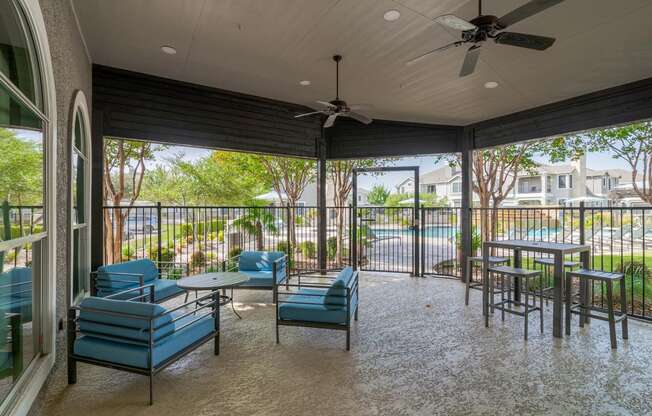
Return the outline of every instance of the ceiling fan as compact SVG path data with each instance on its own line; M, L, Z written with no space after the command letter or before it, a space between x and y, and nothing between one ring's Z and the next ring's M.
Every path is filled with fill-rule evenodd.
M407 66L413 64L435 53L466 44L473 44L467 51L459 76L464 77L474 72L483 42L489 39L493 39L495 43L537 50L544 50L550 47L555 42L555 38L512 32L504 32L503 30L518 22L541 12L560 3L565 0L531 0L522 6L515 9L500 18L495 16L482 14L482 0L478 0L478 6L479 16L469 21L465 20L452 14L443 15L433 19L437 22L450 28L463 31L461 35L462 40L454 42L427 52L406 62Z
M332 59L336 62L336 98L331 101L318 101L316 102L324 107L322 110L296 115L295 118L298 118L312 115L321 114L327 115L326 121L324 123L323 127L328 128L333 125L337 117L348 117L365 124L369 124L373 121L370 117L353 111L361 107L358 105L353 105L349 106L345 101L340 99L339 94L339 64L343 58L339 55L335 55Z

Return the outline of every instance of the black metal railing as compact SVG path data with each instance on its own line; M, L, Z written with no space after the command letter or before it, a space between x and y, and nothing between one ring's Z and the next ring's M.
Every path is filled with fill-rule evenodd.
M652 244L652 207L582 207L543 207L482 209L478 208L472 210L473 254L480 254L482 240L523 239L521 240L586 244L591 247L591 268L606 271L624 273L626 277L628 312L638 318L652 319L652 304L649 299L652 294L652 254L650 249ZM605 298L602 284L595 283L593 289L593 302L598 306L604 306ZM523 263L525 267L535 268L534 261L540 254L523 252ZM510 255L507 250L496 250L495 255ZM568 258L570 260L579 260L579 254Z
M318 208L302 206L290 207L193 207L164 206L159 204L151 206L117 207L104 207L105 219L104 260L109 263L147 257L162 261L175 261L189 264L191 273L218 269L220 263L243 250L278 250L288 254L292 268L318 269ZM516 239L587 244L591 246L591 267L602 270L624 272L627 277L629 313L636 317L649 319L652 315L652 288L650 284L652 260L649 247L652 242L652 208L517 207L519 208L472 209L472 254L479 255L482 241L486 239ZM388 272L413 272L418 269L420 275L461 276L461 208L420 208L417 223L413 207L358 207L356 212L357 264L361 270ZM354 213L352 207L328 207L326 215L327 267L332 269L352 264L352 226ZM594 288L594 302L601 305L604 301L600 284ZM533 261L537 254L524 252L524 264L534 267Z

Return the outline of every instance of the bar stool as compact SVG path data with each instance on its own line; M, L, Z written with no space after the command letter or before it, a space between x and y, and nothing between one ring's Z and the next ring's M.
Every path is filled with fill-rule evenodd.
M528 340L528 323L529 313L539 310L540 320L540 330L543 334L543 287L542 274L540 270L534 270L519 268L508 266L493 266L488 269L489 272L500 276L502 287L511 287L511 278L520 278L523 283L523 293L525 297L524 302L518 302L511 299L511 295L507 300L505 297L505 292L501 290L501 302L495 303L495 294L491 274L490 277L490 287L489 304L492 310L497 309L501 311L501 318L504 322L505 312L524 317L524 339ZM530 280L539 278L539 306L536 305L536 296L532 293L532 304L530 304L530 292L529 290ZM524 312L515 310L512 305L524 306Z
M543 271L546 278L546 282L547 286L543 291L546 295L546 306L548 306L548 292L551 292L554 288L550 283L550 275L551 277L550 268L554 266L554 258L548 257L544 257L540 258L534 258L535 269L537 264L541 266L542 271ZM580 262L574 261L564 261L563 268L564 266L564 274L566 274L566 270L571 270L575 268L580 266Z
M474 257L468 257L467 260L466 285L465 298L465 305L468 306L470 289L482 290L482 286L483 284L482 279L478 282L472 282L473 273L472 273L474 264L478 264L482 265L483 261L483 257L479 256ZM505 257L489 256L489 265L491 266L505 264L509 264L510 259Z
M617 349L616 330L616 323L621 321L622 339L628 339L627 307L625 281L623 273L616 273L585 269L579 269L568 273L569 278L566 282L566 290L570 292L570 278L575 277L579 278L581 287L580 304L570 307L570 296L566 300L567 304L566 309L571 311L580 315L579 323L582 328L586 318L593 318L609 322L611 349ZM598 281L606 283L607 293L607 317L600 315L591 314L590 310L602 310L590 305L588 284L593 281ZM620 282L620 297L621 311L616 315L614 311L613 290L613 282ZM570 314L567 314L566 321L567 328L570 324Z

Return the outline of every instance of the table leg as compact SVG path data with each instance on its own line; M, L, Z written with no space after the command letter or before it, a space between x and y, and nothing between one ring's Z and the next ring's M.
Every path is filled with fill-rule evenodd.
M485 318L485 326L488 327L489 323L489 310L488 305L489 299L489 278L488 273L489 261L488 263L489 255L489 248L486 243L483 246L482 280L482 285L483 314Z
M581 301L585 307L589 307L589 303L592 299L592 284L589 279L584 279L581 296ZM581 267L585 269L590 269L590 251L587 251L580 253L580 261L582 265ZM588 324L590 319L588 316L584 316L583 322ZM588 310L582 309L583 312L588 312ZM580 319L582 319L582 315L580 315Z
M563 322L563 253L555 253L554 258L554 270L553 309L553 337L562 338Z
M230 302L232 306L232 310L236 316L240 319L242 319L240 315L237 312L234 307L234 300L233 289L231 289L231 293Z
M514 301L516 305L520 304L521 298L521 279L517 277L514 277ZM522 253L520 249L516 248L514 251L514 268L522 268Z

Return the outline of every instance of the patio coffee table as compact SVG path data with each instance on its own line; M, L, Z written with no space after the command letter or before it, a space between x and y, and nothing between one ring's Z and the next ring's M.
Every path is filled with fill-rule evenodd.
M225 305L231 302L232 309L236 316L241 320L241 317L235 310L233 303L233 288L249 280L249 277L239 272L212 272L183 278L177 281L177 286L187 291L195 291L204 290L215 291L231 289L231 296L226 296L224 292L220 297L220 305Z

